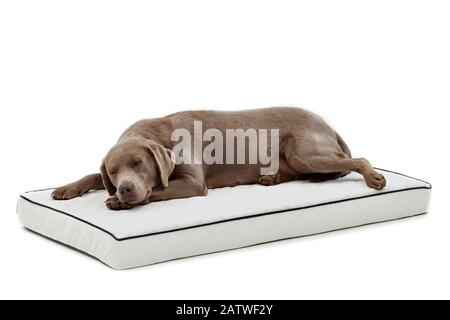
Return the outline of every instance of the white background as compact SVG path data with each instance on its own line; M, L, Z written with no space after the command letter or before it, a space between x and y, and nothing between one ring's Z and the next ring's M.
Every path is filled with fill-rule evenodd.
M450 6L448 1L243 1L114 1L17 1L0 1L0 90L1 134L0 298L349 298L450 298L450 238L448 146L450 94ZM124 272L113 271L95 260L26 231L19 225L15 212L18 195L27 190L63 184L97 170L103 156L124 129L134 121L188 109L241 109L276 105L303 105L327 118L346 140L355 156L364 156L377 166L398 171L430 181L434 187L429 215L406 220L161 264Z

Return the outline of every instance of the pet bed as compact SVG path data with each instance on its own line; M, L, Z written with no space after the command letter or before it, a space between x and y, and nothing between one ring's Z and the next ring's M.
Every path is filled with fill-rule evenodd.
M382 192L368 188L360 175L353 173L340 179L319 183L304 181L295 181L269 187L250 185L210 190L208 196L158 202L126 211L110 211L103 205L108 193L104 191L96 191L68 201L58 201L51 199L51 189L28 192L20 196L18 203L18 215L23 226L37 233L82 251L98 259L114 269L128 269L170 260L239 248L280 240L316 234L336 230L419 215L427 212L431 189L430 183L386 170L380 170L386 176L387 186Z

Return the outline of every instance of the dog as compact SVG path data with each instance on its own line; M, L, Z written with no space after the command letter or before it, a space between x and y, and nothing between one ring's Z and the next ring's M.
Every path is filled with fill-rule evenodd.
M294 180L303 179L319 182L342 177L353 171L362 175L368 187L380 190L385 187L386 181L382 174L374 170L369 161L363 158L352 158L350 150L340 135L321 118L313 113L300 108L286 107L276 107L234 112L210 111L185 111L154 119L143 120L134 124L125 131L103 160L99 173L89 175L73 183L60 187L53 191L52 196L54 200L66 200L81 196L93 190L106 189L110 196L105 203L108 208L114 210L129 209L157 201L208 195L208 189L254 184L269 186ZM172 139L172 133L177 129L183 128L192 134L195 122L200 122L205 130L213 128L218 132L225 134L228 129L268 128L277 129L279 133L279 147L276 156L279 162L279 170L272 174L261 174L262 163L216 163L208 164L195 162L175 164L173 149L177 143ZM203 148L209 143L203 142Z

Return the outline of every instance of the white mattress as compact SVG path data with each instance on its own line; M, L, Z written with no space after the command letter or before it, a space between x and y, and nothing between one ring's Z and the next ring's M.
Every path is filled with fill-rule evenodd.
M381 169L387 180L387 187L381 191L368 188L360 175L353 173L341 179L319 183L296 181L268 187L252 185L210 190L208 196L158 202L126 211L110 211L103 205L108 193L104 191L96 191L70 201L57 201L50 198L52 189L28 192L20 196L18 204L18 214L22 225L35 232L82 251L98 259L114 269L127 269L175 259L245 247L253 245L397 219L423 214L427 212L432 186L427 182Z

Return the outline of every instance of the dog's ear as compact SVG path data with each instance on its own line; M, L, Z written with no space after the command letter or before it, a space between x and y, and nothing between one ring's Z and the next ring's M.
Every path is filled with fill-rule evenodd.
M170 149L168 149L161 145L156 143L151 143L148 147L150 151L153 155L158 167L161 181L164 187L168 187L169 178L175 167L174 154Z
M116 187L113 185L110 179L106 170L106 169L104 162L101 166L100 170L103 183L103 184L105 188L108 192L110 196L113 196L117 191Z

